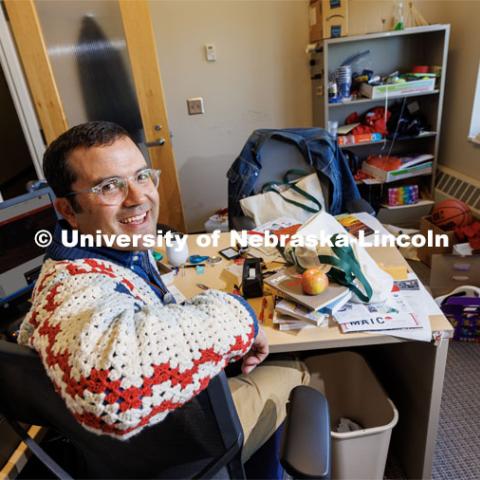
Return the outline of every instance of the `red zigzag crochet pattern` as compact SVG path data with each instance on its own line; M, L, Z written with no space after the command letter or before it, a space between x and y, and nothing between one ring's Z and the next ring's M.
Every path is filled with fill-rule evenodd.
M130 270L109 262L92 259L73 261L45 261L32 298L32 308L21 327L19 341L37 350L54 385L77 420L86 428L96 433L126 439L148 426L163 420L168 413L182 405L206 388L211 378L220 372L228 362L238 359L248 351L254 338L254 320L247 308L233 296L216 291L211 291L193 298L186 306L170 305L165 307L144 281ZM126 293L117 291L119 282L126 287Z

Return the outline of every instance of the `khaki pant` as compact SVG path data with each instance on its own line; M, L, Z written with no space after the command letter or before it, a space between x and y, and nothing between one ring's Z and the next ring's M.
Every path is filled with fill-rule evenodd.
M308 370L304 363L292 358L267 360L257 367L249 375L239 375L228 380L234 402L244 433L244 447L242 453L242 459L245 463L257 449L261 447L283 422L286 416L286 406L291 390L295 387L301 385L308 385L310 378Z

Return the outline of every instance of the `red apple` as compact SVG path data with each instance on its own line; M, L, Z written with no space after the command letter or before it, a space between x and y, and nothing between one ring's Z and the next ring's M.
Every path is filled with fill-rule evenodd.
M317 268L309 268L303 273L302 278L302 287L305 294L312 295L317 295L323 292L329 286L329 281L327 276L321 269Z

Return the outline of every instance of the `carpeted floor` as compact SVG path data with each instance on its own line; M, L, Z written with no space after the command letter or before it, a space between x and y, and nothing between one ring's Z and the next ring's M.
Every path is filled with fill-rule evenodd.
M432 480L480 480L480 384L479 380L480 364L480 344L471 344L464 342L451 341L448 354L438 433L432 471ZM385 474L385 478L391 480L402 480L406 477L395 458L390 457L387 463Z
M472 344L464 342L451 341L449 346L438 433L432 472L432 480L480 480L480 344ZM409 261L410 265L428 289L430 269L420 262ZM403 474L393 458L387 465L386 477L390 479L401 479Z
M480 384L479 380L480 364L480 344L451 341L449 349L443 395L442 394L441 412L437 442L434 458L432 476L434 480L447 479L476 480L480 479Z

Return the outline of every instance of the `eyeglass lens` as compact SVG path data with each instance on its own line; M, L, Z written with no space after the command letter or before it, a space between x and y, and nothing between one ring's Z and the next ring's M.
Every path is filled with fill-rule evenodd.
M102 185L98 195L102 202L107 205L116 205L122 203L128 195L129 183L130 179L135 186L135 188L143 192L149 192L158 186L159 180L160 170L147 169L140 172L135 176L128 179L126 178L119 178L113 179L106 184Z

